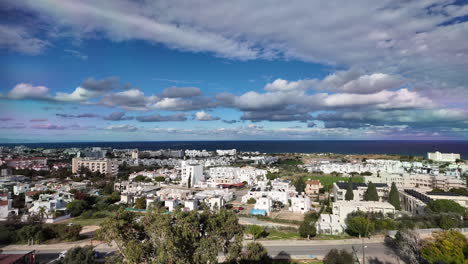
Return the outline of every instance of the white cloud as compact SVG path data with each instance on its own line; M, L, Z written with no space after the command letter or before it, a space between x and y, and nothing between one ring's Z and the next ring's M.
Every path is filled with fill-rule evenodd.
M138 128L134 126L126 124L127 125L119 125L109 126L105 129L108 130L112 131L129 132L133 132L138 130Z
M86 101L90 99L98 96L102 94L100 92L90 91L86 89L81 87L77 87L72 93L68 93L58 92L54 98L55 100L60 101L75 102L79 102Z
M267 84L264 89L268 91L283 91L287 92L288 91L301 90L305 90L309 89L316 84L317 84L317 81L313 79L309 79L294 81L289 81L282 79L277 79L271 83Z
M47 97L47 94L49 90L47 87L43 86L33 86L32 84L26 83L20 83L15 86L7 95L9 98L16 99L43 99Z
M211 121L218 120L221 118L213 116L203 111L199 111L201 112L196 112L194 116L195 120L202 121Z
M30 33L25 27L21 26L0 24L0 48L3 48L26 54L31 55L36 55L41 53L49 44L47 41L43 40L33 37Z

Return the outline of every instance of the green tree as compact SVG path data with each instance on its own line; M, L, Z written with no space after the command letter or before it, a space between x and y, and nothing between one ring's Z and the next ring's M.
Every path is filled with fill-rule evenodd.
M266 249L261 244L256 242L253 242L246 245L245 249L241 254L240 259L238 262L241 264L267 264L272 263L272 259L270 258Z
M435 213L451 213L449 212L456 213L462 215L464 215L465 211L465 208L461 206L461 205L454 201L450 200L440 199L442 200L432 200L428 202L427 207L431 211Z
M153 179L157 182L164 182L165 181L165 177L163 176L160 176L156 177Z
M249 225L245 230L244 232L247 234L251 234L252 235L254 240L255 240L261 237L265 234L265 229L263 227L256 225Z
M96 263L93 251L93 248L90 246L87 246L83 247L76 247L69 249L65 255L65 257L61 262L64 264L92 264Z
M135 208L138 209L146 209L146 198L144 197L140 197L136 199L135 204Z
M347 189L346 192L345 196L345 200L350 201L354 199L353 186L352 181L352 177L350 177L348 181Z
M305 221L303 221L299 227L299 234L301 237L308 238L316 236L316 231L315 222Z
M438 220L438 226L443 229L447 230L453 228L459 227L462 225L462 221L459 214L442 214Z
M108 243L115 243L119 255L124 263L166 263L171 264L200 263L216 263L219 252L225 253L227 261L231 261L239 256L242 246L242 239L243 229L233 212L222 209L213 213L206 207L201 213L195 211L187 212L176 209L172 214L166 214L156 209L150 210L142 217L127 211L120 210L103 222L97 233L97 238Z
M397 210L401 210L400 199L398 190L396 186L395 182L392 182L391 189L390 191L388 200L390 204L392 204L395 208Z
M367 201L379 201L379 198L375 184L371 182L369 182L367 188L367 189L364 194L364 200Z
M253 198L249 198L247 201L247 204L255 204L256 203L256 199L252 197Z
M69 214L73 217L78 216L86 209L87 205L85 201L81 200L74 200L72 201L66 205L66 209Z
M348 231L351 235L358 235L362 237L365 237L369 235L374 229L374 223L370 220L362 216L351 216L346 219L346 223Z
M294 185L296 189L297 192L300 193L305 191L305 188L306 186L304 181L301 177L297 177L295 181L294 180Z
M354 264L354 259L353 254L345 250L338 251L338 249L331 249L326 255L323 260L323 264Z
M133 180L133 181L138 182L146 181L147 178L146 177L142 175L140 175L136 176Z
M422 258L426 260L427 263L432 264L439 263L443 263L464 264L464 257L463 250L466 245L466 240L464 236L457 231L446 231L435 233L434 236L435 240L426 240L423 242L423 246L421 250L421 254Z
M31 244L40 243L46 240L46 237L40 224L34 224L32 225L27 225L18 230L18 237L20 241L31 243Z

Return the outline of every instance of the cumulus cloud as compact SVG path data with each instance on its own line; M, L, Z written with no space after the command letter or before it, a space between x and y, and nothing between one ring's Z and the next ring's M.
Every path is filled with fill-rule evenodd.
M190 97L197 96L201 95L201 92L199 88L193 87L170 87L163 90L162 97L176 98L179 97Z
M160 99L156 96L152 96L146 97L143 92L137 89L131 89L125 91L109 94L103 97L99 104L107 106L118 106L130 110L147 110L148 105L152 103L156 102Z
M187 119L186 114L180 113L175 113L177 114L168 115L164 116L159 114L150 115L146 116L140 116L136 117L137 120L141 122L157 122L176 121L186 121Z
M105 130L113 131L126 132L133 132L138 130L138 128L134 126L126 124L127 125L122 125L108 126Z
M200 121L211 121L218 120L221 118L213 116L208 113L207 113L203 111L199 111L201 112L196 112L194 115L194 119Z
M43 99L47 98L47 94L49 90L47 87L43 86L35 86L31 84L27 83L20 83L15 86L7 95L9 98L16 99Z
M268 91L283 91L288 92L286 91L302 90L306 90L311 88L315 85L317 84L317 80L313 79L309 79L294 81L289 81L282 79L277 79L271 83L267 84L264 89Z
M372 93L399 88L404 82L401 78L392 75L381 73L365 74L361 74L354 69L347 71L338 71L328 76L316 86L319 89L334 92L350 93L365 94Z
M103 119L106 120L113 121L117 121L130 120L134 118L134 117L129 116L125 116L125 112L114 112L107 116L104 116Z
M89 78L84 81L80 86L85 89L91 91L98 91L98 92L114 90L114 89L118 88L118 77L112 76L113 77L108 77L101 80L97 80L93 78Z

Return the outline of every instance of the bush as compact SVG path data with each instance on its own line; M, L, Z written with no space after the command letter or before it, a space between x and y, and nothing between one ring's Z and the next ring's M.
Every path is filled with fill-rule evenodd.
M370 220L364 217L360 216L357 216L353 217L349 217L346 220L348 234L355 236L359 236L358 235L362 237L368 236L374 229L374 223Z
M266 249L259 243L254 242L246 245L246 247L245 251L241 253L240 261L238 262L241 264L267 264L272 263L272 259L270 258Z
M255 198L251 198L247 200L247 204L255 204L256 203L256 199Z
M336 249L331 249L326 255L323 260L324 264L354 264L354 259L353 254L349 252L343 249L344 250L339 251Z
M92 264L96 263L94 256L93 250L91 246L86 246L84 247L76 247L69 250L67 252L62 262L64 264Z
M87 205L85 201L81 200L73 200L73 201L67 204L66 207L67 212L71 214L72 217L78 216L86 209Z
M451 200L446 200L443 199L439 200L432 200L428 202L427 207L430 211L430 212L439 213L456 213L462 215L466 214L465 213L465 208L456 202Z
M72 225L70 226L66 224L53 224L49 225L44 225L43 230L50 234L51 238L57 238L62 241L74 241L79 240L80 236L81 235L79 235L82 229L82 226L78 225Z

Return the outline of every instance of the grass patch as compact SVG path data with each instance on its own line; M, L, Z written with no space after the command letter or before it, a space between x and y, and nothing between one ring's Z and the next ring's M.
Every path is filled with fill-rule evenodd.
M313 175L309 176L303 176L303 180L306 181L310 179L311 180L320 180L321 184L326 188L331 188L334 182L344 181L346 182L350 179L347 177L342 177L338 176L338 177L333 176L319 175ZM353 178L353 182L358 183L363 183L364 181L363 176L354 176Z
M269 234L263 239L272 240L280 240L285 239L283 240L290 239L301 239L301 238L296 230L296 232L290 231L284 231L276 230L272 229L274 230L269 230L265 231Z

